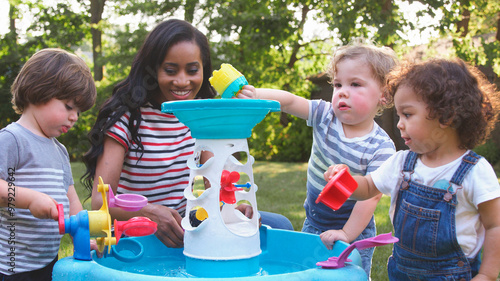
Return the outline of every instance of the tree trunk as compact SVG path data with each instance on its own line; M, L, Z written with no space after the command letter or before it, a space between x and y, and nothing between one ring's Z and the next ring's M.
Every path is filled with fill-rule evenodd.
M17 49L17 39L18 39L15 21L17 18L17 8L9 0L9 35L11 39L12 37L13 43L16 47Z
M102 49L102 33L99 23L102 19L102 15L105 3L105 0L91 0L91 24L92 46L93 53L94 71L94 81L101 81L103 78Z
M468 33L468 29L470 18L470 10L469 12L468 8L464 7L464 9L462 12L462 19L458 22L457 23L457 32L461 32L461 37L465 37Z
M184 11L185 9L184 16L184 20L189 22L192 23L193 23L194 17L194 13L196 9L196 6L198 2L198 0L186 0L185 2Z
M390 23L391 21L393 10L392 4L393 6L392 0L385 0L382 5L382 10L381 12L385 19L386 19L385 22ZM388 35L385 35L383 39L382 37L382 42L388 42ZM394 47L394 42L390 42L387 46L393 49Z
M298 39L302 38L302 35L304 30L304 26L307 19L307 15L310 11L311 10L308 5L304 4L301 10L301 19L298 25L297 33L299 34ZM287 64L288 69L293 69L294 65L298 60L298 59L297 55L301 46L300 42L298 40L294 45L291 53L290 58ZM290 121L287 113L283 112L281 112L280 117L280 124L284 127L288 126L288 125ZM290 86L287 82L283 87L283 90L288 91L290 91Z
M497 26L496 39L498 41L500 41L500 11L498 14L497 22Z

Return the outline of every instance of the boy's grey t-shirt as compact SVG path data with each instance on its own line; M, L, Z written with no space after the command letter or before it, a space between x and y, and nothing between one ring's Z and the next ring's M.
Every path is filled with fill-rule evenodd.
M8 183L9 187L7 199L8 206L0 209L0 272L7 275L36 270L44 267L52 261L57 255L62 235L59 234L58 222L51 219L39 219L32 216L29 210L16 208L16 186L29 188L49 195L59 203L64 205L65 214L69 214L69 200L67 196L68 187L74 183L72 176L68 153L65 147L54 138L46 138L36 135L15 122L0 130L0 178Z

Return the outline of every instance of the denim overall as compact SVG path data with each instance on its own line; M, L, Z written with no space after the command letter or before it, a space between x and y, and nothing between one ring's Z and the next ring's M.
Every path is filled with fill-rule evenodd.
M462 158L461 164L455 172L447 188L443 189L435 187L430 187L411 180L418 154L410 152L405 161L403 171L404 178L399 190L393 222L396 236L400 240L393 246L393 253L388 262L388 272L390 280L471 280L478 272L480 264L480 258L470 259L466 257L457 241L455 221L455 212L457 203L456 192L460 190L463 180L471 168L479 161L480 156L471 151ZM453 192L452 182L457 190Z

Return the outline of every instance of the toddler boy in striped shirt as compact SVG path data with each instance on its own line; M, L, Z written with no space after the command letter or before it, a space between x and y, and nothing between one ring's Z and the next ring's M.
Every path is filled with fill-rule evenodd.
M82 59L61 49L43 49L32 56L24 65L11 87L13 108L21 115L19 119L0 130L0 199L0 280L51 280L53 267L58 258L58 251L62 235L59 234L57 204L63 204L65 214L74 215L83 209L75 189L67 149L55 138L65 133L75 124L81 112L88 110L94 105L96 98L96 88L89 68Z
M326 184L323 174L332 164L342 163L348 165L352 173L365 175L374 171L395 152L395 147L389 136L373 119L383 109L385 102L383 91L386 75L398 62L395 52L388 47L379 47L361 42L355 42L336 50L327 71L334 89L331 102L320 100L309 100L285 91L270 89L256 89L252 86L245 86L237 97L276 100L280 102L282 111L291 114L307 121L307 125L313 127L313 143L307 171L307 195L304 205L306 216L302 231L319 235L326 247L331 249L335 241L340 240L348 243L375 236L376 232L373 214L381 195L365 201L356 202L349 199L339 210L334 211L322 203L316 204L316 199ZM371 261L374 248L360 250L364 271L370 276Z

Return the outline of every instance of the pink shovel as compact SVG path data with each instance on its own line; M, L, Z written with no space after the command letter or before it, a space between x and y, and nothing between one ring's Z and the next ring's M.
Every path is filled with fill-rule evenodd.
M372 247L378 246L382 246L387 244L399 242L398 238L392 236L392 233L384 233L386 234L381 234L377 236L361 240L354 242L347 247L338 257L331 257L325 261L319 262L315 265L321 266L323 268L333 269L345 267L345 261L350 262L351 260L347 258L354 249L355 248L359 249L359 250Z

